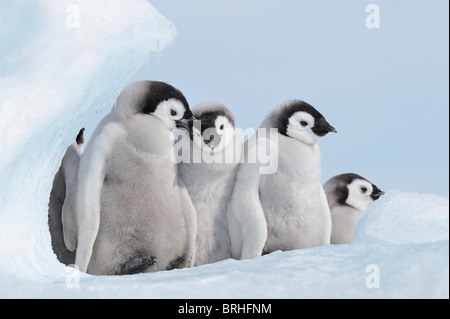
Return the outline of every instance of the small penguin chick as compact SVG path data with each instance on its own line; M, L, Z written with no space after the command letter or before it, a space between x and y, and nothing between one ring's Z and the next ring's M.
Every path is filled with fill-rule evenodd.
M317 142L328 133L337 131L313 105L300 100L291 100L280 105L269 113L256 134L247 140L243 161L240 165L229 207L229 227L232 256L237 259L248 259L279 250L288 250L310 248L330 243L331 227L331 216L321 179L321 165L322 161L320 148ZM260 168L263 164L259 158L256 164L251 153L259 150L266 145L276 163L276 168L271 174L261 174ZM260 134L268 129L277 133Z
M76 205L78 227L75 263L81 271L96 275L115 275L134 274L138 272L150 272L192 266L194 256L196 221L195 211L184 184L178 179L176 167L170 156L173 142L171 129L184 126L183 120L189 120L192 115L189 105L183 93L168 83L153 81L139 81L130 84L122 90L113 109L99 124L93 134L80 161Z
M331 244L349 244L353 239L353 232L357 224L361 212L365 211L369 205L380 198L384 194L378 187L359 175L350 173L335 176L326 182L324 186L331 213L332 221L332 225Z
M218 102L205 102L195 106L192 110L193 115L195 119L188 122L193 133L188 141L189 145L189 161L181 162L178 167L179 175L186 186L197 214L197 232L195 256L195 266L221 261L231 257L231 250L228 232L227 207L234 186L243 144L242 137L236 132L234 116L226 106ZM195 155L201 155L196 162Z

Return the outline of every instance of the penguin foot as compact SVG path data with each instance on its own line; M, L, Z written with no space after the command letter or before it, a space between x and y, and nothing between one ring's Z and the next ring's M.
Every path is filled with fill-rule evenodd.
M167 270L170 270L178 268L180 265L184 263L186 259L184 257L180 257L170 262L170 264L167 268Z
M155 264L156 262L156 257L151 256L149 257L143 257L134 259L130 261L129 261L122 266L122 274L126 275L129 274L135 274L140 273L144 271Z

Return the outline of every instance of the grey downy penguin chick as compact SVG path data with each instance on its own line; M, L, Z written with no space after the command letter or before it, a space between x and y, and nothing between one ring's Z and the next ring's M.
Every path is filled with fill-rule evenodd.
M331 213L332 225L331 244L349 244L353 239L353 231L357 225L360 214L366 210L368 206L385 194L378 187L359 175L351 173L334 176L323 185L326 193Z
M331 218L326 196L321 183L321 153L317 142L328 133L336 131L314 107L302 101L294 100L285 103L273 110L260 127L264 129L274 128L268 137L260 129L254 138L250 138L244 148L246 152L244 162L240 166L230 204L229 225L233 258L248 259L278 250L289 250L313 247L329 243L331 232ZM261 162L252 163L248 154L256 147L260 149L264 143L276 146L270 152L278 151L274 159L278 161L278 168L271 174L260 174Z
M231 112L223 104L216 102L203 102L192 109L194 120L188 121L193 133L189 137L186 132L181 141L188 144L183 146L183 150L189 150L189 157L178 165L179 173L187 188L197 214L197 232L195 260L196 266L220 261L231 257L230 244L228 233L227 207L234 185L238 166L241 156L243 144L242 137L235 132L235 121Z
M75 194L77 182L77 176L80 158L82 154L84 146L84 128L79 131L74 143L68 147L62 160L61 165L54 178L52 189L50 194L48 222L51 239L52 248L58 260L65 265L75 264L75 253L67 249L64 240L64 228L66 232L77 232L75 215L70 216L66 216L63 222L63 209L74 205L76 196Z
M76 266L82 271L97 275L118 275L157 271L190 266L192 262L196 227L195 212L186 189L177 176L176 167L170 156L173 146L173 135L171 130L178 126L186 127L182 119L190 119L192 115L184 95L174 87L164 82L140 81L129 85L121 92L113 109L99 124L88 144L80 162L77 204L78 234L76 245Z

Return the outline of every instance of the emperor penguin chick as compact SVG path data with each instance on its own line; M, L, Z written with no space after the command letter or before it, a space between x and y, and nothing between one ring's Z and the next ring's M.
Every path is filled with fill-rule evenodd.
M179 173L187 188L197 214L197 229L195 262L196 266L220 261L231 257L230 244L228 233L227 210L228 203L232 192L242 151L243 143L242 137L235 130L235 121L231 112L223 104L216 102L203 102L192 109L194 120L188 122L193 131L191 136L181 136L187 144L190 156L178 165Z
M111 113L104 118L95 131L80 162L77 205L78 231L76 258L76 265L82 271L97 275L117 275L156 271L189 266L192 262L195 239L195 212L186 189L177 176L175 163L171 159L173 144L172 128L185 126L182 120L191 118L191 111L184 95L174 87L164 82L141 81L132 83L121 92Z
M233 258L242 259L251 258L278 250L289 250L313 247L329 243L331 232L331 219L326 197L321 181L321 154L317 141L330 132L337 132L314 107L302 101L294 100L285 103L275 109L268 115L255 136L246 142L244 163L240 166L230 204L230 236ZM255 147L259 152L264 145L276 145L269 149L270 153L277 152L273 157L279 163L277 168L273 173L261 174L261 161L252 162L250 154ZM268 138L266 133L267 129L272 129Z
M356 174L350 173L335 176L330 179L323 185L326 193L331 213L332 225L331 244L349 244L353 239L353 231L357 225L360 214L366 210L370 204L377 200L385 193L366 179Z
M48 221L52 248L58 260L65 265L75 264L75 253L67 249L64 239L64 234L69 233L76 234L77 230L75 211L71 209L75 206L77 178L80 158L83 152L84 144L84 127L79 132L74 143L68 147L62 160L61 165L54 178L53 185L50 195ZM70 212L73 214L66 214Z

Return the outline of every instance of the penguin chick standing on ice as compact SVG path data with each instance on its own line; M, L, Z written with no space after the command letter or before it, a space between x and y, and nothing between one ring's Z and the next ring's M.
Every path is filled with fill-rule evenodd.
M285 103L273 110L260 127L264 129L274 128L268 138L263 136L261 130L246 142L244 163L240 165L230 204L230 236L233 258L248 259L278 250L289 250L319 246L330 242L331 228L331 219L326 197L321 181L321 154L317 141L330 132L337 132L314 107L302 101L294 100ZM261 163L251 163L249 154L256 146L259 150L265 143L277 145L274 151L279 152L275 158L278 162L278 167L273 174L260 174Z
M53 185L50 195L48 221L51 240L52 248L58 260L65 265L75 264L75 253L67 249L64 240L64 231L77 233L76 224L76 220L74 215L63 218L63 208L67 208L74 205L76 196L75 194L78 170L80 158L83 152L84 142L84 128L79 131L74 143L68 147L62 160L61 165L54 178Z
M216 102L205 102L191 109L195 120L188 121L193 133L190 137L185 135L181 138L189 144L190 155L187 162L181 162L178 167L179 173L187 188L197 213L197 234L195 260L196 266L220 261L231 257L230 244L228 233L227 210L228 202L232 192L243 145L242 137L235 132L235 121L231 112L223 104Z
M366 179L356 174L350 173L335 176L329 180L324 185L324 189L326 193L331 213L332 225L331 244L349 244L353 239L353 231L357 225L360 213L366 210L370 204L377 200L385 193Z
M110 114L104 118L95 131L80 161L79 180L79 189L77 201L78 231L76 258L76 264L80 270L97 275L117 275L156 271L189 266L192 262L196 223L195 212L186 189L177 176L176 167L170 156L173 146L173 135L171 130L180 126L186 126L181 119L190 119L192 115L184 95L174 87L163 82L141 81L132 83L123 90Z

